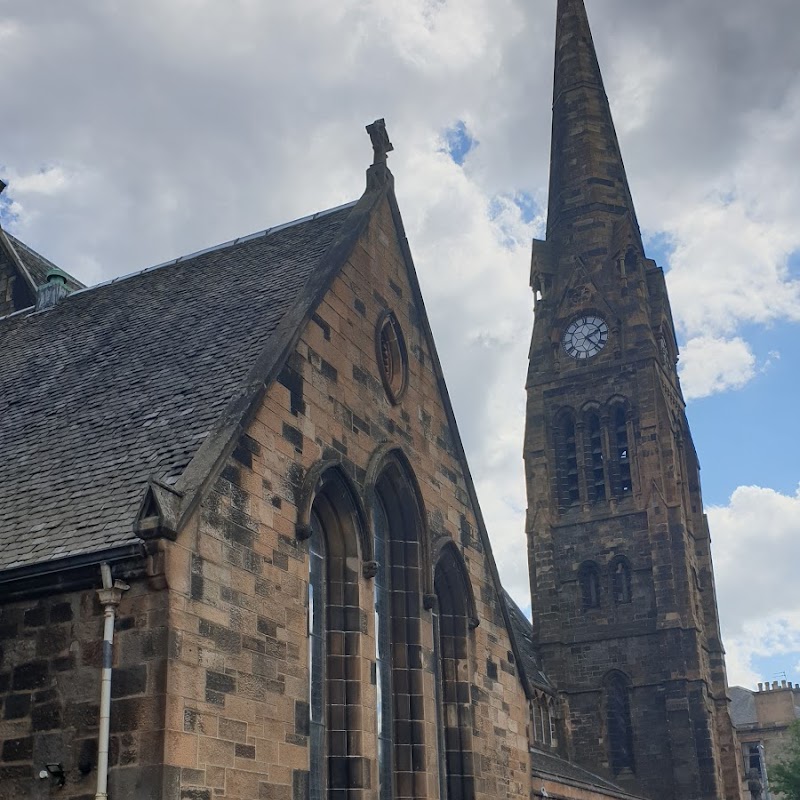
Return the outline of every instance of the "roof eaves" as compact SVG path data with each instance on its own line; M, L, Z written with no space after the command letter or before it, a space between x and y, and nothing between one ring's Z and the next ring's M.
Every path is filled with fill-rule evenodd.
M549 753L531 748L531 772L533 776L567 784L577 788L588 789L594 794L598 794L622 800L644 800L641 796L632 794L611 781L595 774L571 762ZM581 774L581 778L556 769L548 769L540 764L542 755L550 764L561 762L567 765L569 772ZM537 767L537 754L539 757Z

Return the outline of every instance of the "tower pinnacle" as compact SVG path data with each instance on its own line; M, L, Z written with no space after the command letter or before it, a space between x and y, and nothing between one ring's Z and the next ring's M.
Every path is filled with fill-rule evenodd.
M616 224L627 217L631 220L634 238L641 249L641 241L633 203L588 21L584 0L558 0L554 81L553 114L547 241L556 245L570 243L574 249L581 250L580 232L589 218L607 228L605 241L610 248ZM596 250L597 225L591 239Z

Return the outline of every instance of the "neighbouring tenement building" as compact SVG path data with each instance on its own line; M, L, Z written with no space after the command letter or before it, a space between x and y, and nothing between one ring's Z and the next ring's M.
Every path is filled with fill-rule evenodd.
M784 681L758 684L758 692L738 686L731 687L731 717L736 728L741 748L745 772L749 776L751 770L755 770L764 788L764 800L777 800L784 796L774 792L770 787L770 768L780 761L783 756L787 755L790 742L790 726L800 720L800 686ZM746 789L747 779L742 788Z
M559 0L551 194L547 241L535 243L532 280L536 301L525 446L534 626L502 589L438 360L386 159L392 147L382 120L368 127L375 155L360 200L88 288L0 228L0 800L59 797L71 800L486 800L500 798L739 800L740 767L728 712L711 565L697 473L675 369L676 348L662 272L644 255L582 0Z

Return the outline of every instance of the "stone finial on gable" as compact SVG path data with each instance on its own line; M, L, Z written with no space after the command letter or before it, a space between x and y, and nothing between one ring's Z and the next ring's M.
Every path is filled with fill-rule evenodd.
M366 127L372 143L373 151L373 162L367 172L367 190L381 187L392 181L392 177L387 165L388 153L394 149L387 133L385 119L379 119Z
M374 154L373 166L386 163L388 157L388 153L394 149L387 132L385 121L382 117L366 127L367 132L370 136L373 148Z

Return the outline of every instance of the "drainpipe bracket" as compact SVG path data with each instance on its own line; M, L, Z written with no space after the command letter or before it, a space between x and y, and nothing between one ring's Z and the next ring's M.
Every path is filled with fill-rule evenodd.
M101 604L106 607L110 606L117 607L120 603L122 598L122 594L131 587L120 580L116 580L111 588L97 590L98 597Z

